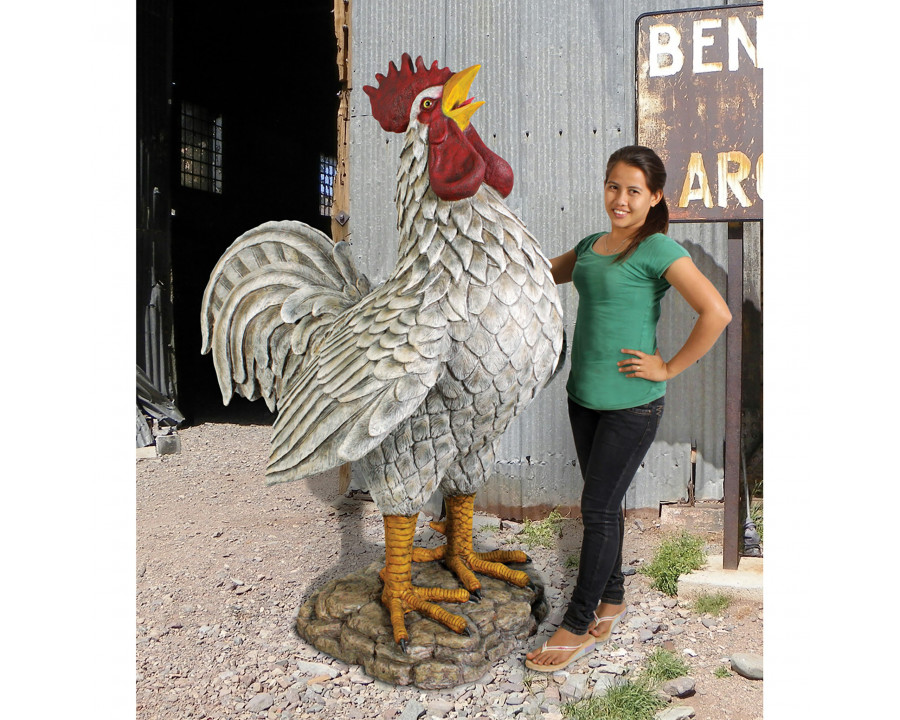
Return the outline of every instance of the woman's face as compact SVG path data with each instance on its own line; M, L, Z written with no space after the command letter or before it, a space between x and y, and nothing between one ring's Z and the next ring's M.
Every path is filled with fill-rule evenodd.
M662 198L662 192L651 193L647 186L644 174L641 169L619 162L612 168L605 185L605 207L613 227L625 231L629 236L643 225L651 207L657 204Z

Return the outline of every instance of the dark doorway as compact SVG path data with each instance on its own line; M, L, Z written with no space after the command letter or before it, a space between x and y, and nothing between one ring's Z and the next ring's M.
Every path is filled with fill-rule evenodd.
M323 159L335 157L339 82L331 0L307 0L303 2L263 1L247 5L194 0L175 0L173 12L172 97L172 208L171 227L177 405L189 422L271 418L262 399L251 403L237 396L224 408L211 357L200 355L200 303L209 275L224 250L244 232L268 220L298 219L330 233L330 217L322 214L320 186Z

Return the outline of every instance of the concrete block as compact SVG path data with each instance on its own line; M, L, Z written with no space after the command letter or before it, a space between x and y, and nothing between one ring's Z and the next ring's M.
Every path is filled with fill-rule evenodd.
M711 594L720 593L736 599L763 602L763 558L740 557L737 569L723 569L723 555L708 556L707 564L701 569L681 576L678 582L677 593L679 598L693 599L704 593Z
M172 434L170 435L161 435L156 437L156 445L157 453L160 455L176 454L181 452L181 442L180 437L176 434Z
M722 533L723 529L724 509L724 504L718 504L711 506L695 506L661 505L660 520L662 528L680 528L692 532Z

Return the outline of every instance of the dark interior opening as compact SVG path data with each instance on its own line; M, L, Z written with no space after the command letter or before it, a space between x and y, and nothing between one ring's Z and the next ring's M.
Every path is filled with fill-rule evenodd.
M257 421L273 418L262 399L251 403L237 396L225 408L210 355L200 355L200 304L209 275L224 250L242 233L268 220L301 220L330 234L330 218L321 214L320 169L322 158L336 155L336 121L339 87L331 0L307 0L301 3L258 2L251 5L175 0L173 20L172 91L172 208L171 227L177 405L190 424L210 420ZM211 173L217 174L215 182L203 179ZM215 172L207 165L216 162Z

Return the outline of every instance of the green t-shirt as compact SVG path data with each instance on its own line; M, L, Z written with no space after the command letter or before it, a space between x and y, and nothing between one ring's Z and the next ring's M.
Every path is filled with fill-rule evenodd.
M621 352L623 348L636 349L649 354L657 352L656 331L661 309L660 302L670 285L663 275L674 261L690 254L671 238L659 233L646 238L623 263L615 262L617 255L602 256L591 248L596 240L607 233L595 233L581 240L575 248L576 260L572 277L579 299L571 353L571 370L567 385L568 397L582 406L598 410L615 410L639 406L664 396L667 383L629 377L619 372L618 361L631 357Z

